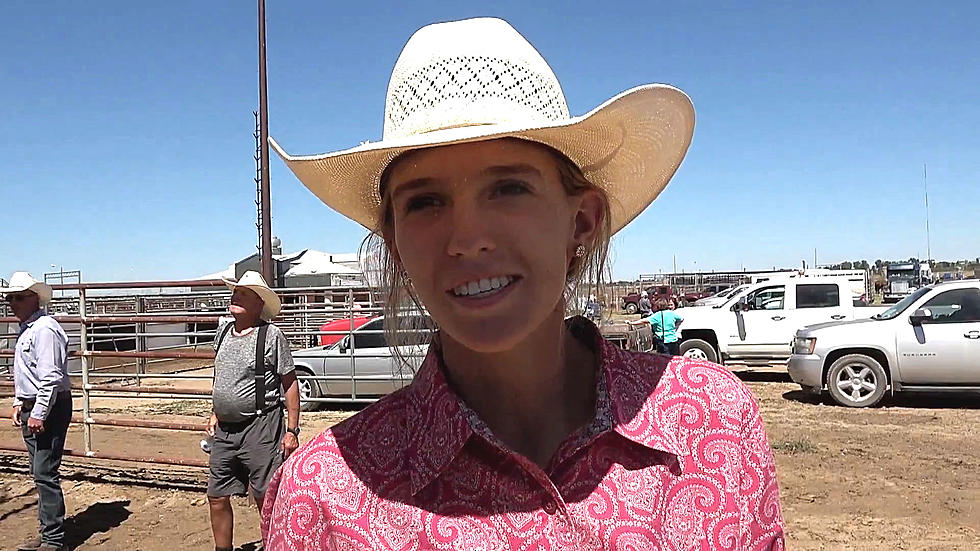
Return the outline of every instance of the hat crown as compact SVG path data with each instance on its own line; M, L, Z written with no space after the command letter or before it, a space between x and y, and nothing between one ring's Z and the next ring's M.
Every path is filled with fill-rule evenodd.
M387 91L383 137L387 140L458 127L499 124L531 127L569 120L567 103L556 76L543 58L527 40L505 21L493 18L474 19L429 25L418 30L405 45L394 67Z
M18 271L11 274L9 285L11 287L20 287L27 288L39 282L29 272L23 271Z

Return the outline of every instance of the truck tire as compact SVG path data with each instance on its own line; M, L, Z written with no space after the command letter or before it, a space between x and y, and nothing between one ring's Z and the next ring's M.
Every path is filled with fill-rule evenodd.
M679 347L680 355L685 357L707 361L713 363L717 363L718 359L718 355L715 349L709 342L699 339L689 339L682 342Z
M630 302L625 305L625 310L627 314L636 314L638 310L638 305L635 303Z
M831 396L836 403L843 406L858 408L876 406L886 394L887 377L884 369L878 361L868 356L861 354L849 354L840 358L833 363L828 371L826 383Z

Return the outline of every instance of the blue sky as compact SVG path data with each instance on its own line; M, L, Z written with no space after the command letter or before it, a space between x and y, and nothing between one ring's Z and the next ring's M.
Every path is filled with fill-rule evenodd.
M333 151L380 138L385 89L394 62L410 33L430 22L488 15L506 18L540 50L558 76L573 114L582 114L622 90L650 81L674 84L693 97L698 119L692 148L672 183L656 202L613 240L613 271L618 279L670 268L675 254L679 270L797 266L817 249L818 261L926 256L922 164L928 163L933 258L980 257L980 122L979 3L975 2L620 2L538 2L313 2L268 0L270 131L288 151L305 154ZM87 280L185 278L216 271L255 251L252 114L257 105L255 5L246 1L102 2L14 2L5 4L0 67L0 183L8 213L0 273L27 268L39 276L52 264L82 270ZM324 207L272 156L273 229L288 250L354 251L364 235L360 227Z

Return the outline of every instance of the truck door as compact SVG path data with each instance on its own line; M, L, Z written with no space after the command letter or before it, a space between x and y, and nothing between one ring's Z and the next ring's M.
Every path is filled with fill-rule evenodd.
M918 327L904 323L898 324L897 343L900 375L904 383L913 385L980 384L980 290L974 287L948 290L937 295L918 308L929 309L933 316ZM911 307L902 315L906 319L914 311Z
M729 354L733 357L788 357L790 353L790 344L795 330L787 320L788 312L786 305L786 285L776 284L758 288L746 295L748 310L733 313L732 333L729 337ZM739 334L737 324L740 315L744 326L744 340Z
M811 284L797 283L795 287L795 302L791 320L795 326L794 331L809 325L846 319L846 314L853 309L850 289L841 289L838 283L825 283ZM848 301L845 307L842 300Z

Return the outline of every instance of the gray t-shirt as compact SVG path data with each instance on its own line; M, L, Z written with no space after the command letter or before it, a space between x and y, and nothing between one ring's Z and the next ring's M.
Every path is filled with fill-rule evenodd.
M255 327L246 335L236 336L233 329L229 330L217 350L215 361L213 389L213 410L218 419L223 422L243 422L255 417L255 389L254 370L256 343L259 328ZM281 376L294 371L294 364L288 342L280 329L270 323L266 334L265 353L266 362L265 381L265 407L268 408L282 400ZM222 324L217 331L214 346L218 346L217 340L225 329L226 324Z

